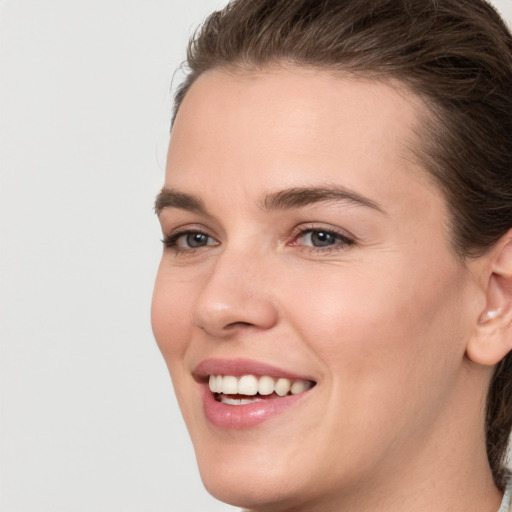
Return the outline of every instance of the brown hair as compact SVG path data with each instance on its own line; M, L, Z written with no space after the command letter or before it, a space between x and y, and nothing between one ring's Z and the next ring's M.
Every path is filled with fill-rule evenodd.
M477 256L497 242L512 226L512 36L497 12L485 0L235 0L222 10L212 14L190 41L187 56L187 76L176 92L173 120L185 95L198 76L213 68L260 68L279 62L324 68L381 79L398 79L424 100L431 114L423 120L421 146L415 151L445 195L452 214L452 239L455 250L461 258ZM496 368L488 394L486 421L487 453L496 484L504 489L504 463L509 436L512 426L512 357L510 353Z

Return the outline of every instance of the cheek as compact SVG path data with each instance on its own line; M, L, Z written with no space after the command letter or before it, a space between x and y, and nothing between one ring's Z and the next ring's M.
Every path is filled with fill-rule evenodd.
M180 280L166 271L162 261L156 278L151 309L151 322L154 335L158 346L168 366L181 358L187 346L188 335L191 325L192 294L188 293L184 285L180 284Z
M461 298L464 294L464 278L454 267L440 266L435 275L430 268L415 267L414 273L408 272L405 264L389 265L384 269L375 264L373 272L362 272L353 267L348 271L330 272L329 280L303 274L303 283L308 292L303 297L289 296L286 300L297 327L321 360L334 384L352 389L355 395L360 393L379 394L386 390L401 395L411 387L421 389L427 381L438 378L440 388L454 374L464 355L466 333L461 318Z
M432 280L432 273L409 274L400 269L390 270L385 273L380 268L373 274L360 272L332 273L330 280L308 279L303 272L303 283L308 292L298 299L297 294L288 296L288 317L293 319L295 331L300 333L323 370L327 404L323 412L325 435L329 436L328 449L337 454L332 463L337 468L340 453L353 463L354 445L358 454L355 466L363 468L391 444L407 440L413 446L419 435L430 427L455 388L464 355L464 326L453 319L460 318L461 278L454 271ZM325 461L330 460L329 451L323 454Z

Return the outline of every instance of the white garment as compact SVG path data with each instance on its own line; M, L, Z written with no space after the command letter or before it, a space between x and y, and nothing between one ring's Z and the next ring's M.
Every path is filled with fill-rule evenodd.
M498 511L499 512L512 512L512 478L509 476L507 483L507 484L501 505Z

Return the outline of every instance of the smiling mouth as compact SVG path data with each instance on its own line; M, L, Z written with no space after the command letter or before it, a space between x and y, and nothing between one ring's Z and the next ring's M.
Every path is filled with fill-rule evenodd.
M270 399L276 399L291 395L297 395L306 392L317 384L313 381L301 379L275 378L265 375L261 376L249 375L243 375L239 377L231 375L210 375L208 381L210 390L213 394L216 401L224 404L237 406L250 404L264 401Z

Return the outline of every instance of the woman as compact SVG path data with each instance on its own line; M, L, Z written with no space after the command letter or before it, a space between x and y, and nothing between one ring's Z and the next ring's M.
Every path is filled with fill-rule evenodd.
M510 504L504 460L512 419L510 361L512 342L512 37L495 11L484 0L407 2L403 0L238 0L211 16L189 44L188 75L178 92L164 187L156 201L165 247L155 286L152 316L154 334L168 366L207 490L222 501L256 511L509 511Z

